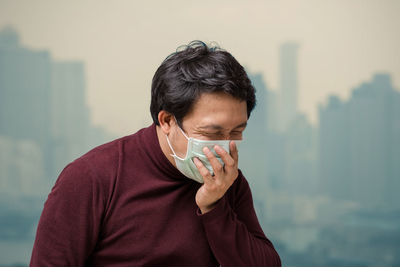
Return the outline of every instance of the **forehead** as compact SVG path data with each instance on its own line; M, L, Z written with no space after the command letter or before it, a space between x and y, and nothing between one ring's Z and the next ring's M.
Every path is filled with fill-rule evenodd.
M193 105L189 112L183 119L183 124L189 124L193 127L199 127L209 125L217 125L223 128L228 129L235 127L247 121L247 106L246 101L240 100L228 94L219 92L217 93L202 93Z

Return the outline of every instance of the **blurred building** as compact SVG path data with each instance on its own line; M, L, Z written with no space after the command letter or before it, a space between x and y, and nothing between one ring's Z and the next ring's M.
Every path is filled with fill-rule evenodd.
M51 85L52 89L52 133L53 137L54 161L55 169L59 171L65 166L66 162L78 157L87 151L88 133L90 124L89 117L89 110L86 104L85 87L85 77L84 66L82 62L52 62L52 69Z
M29 194L45 194L34 185L53 184L58 175L65 165L77 158L95 146L107 141L111 141L114 137L103 129L91 125L89 109L86 103L86 80L83 62L74 61L53 61L48 51L37 51L21 46L17 32L9 27L0 30L0 133L1 163L0 182L5 192L20 192L21 196ZM47 185L45 193L49 190Z
M297 113L288 126L285 136L285 156L284 177L285 189L292 193L301 194L315 194L317 191L317 181L316 177L317 169L317 130L311 124L305 114Z
M270 172L268 174L272 186L276 189L287 191L298 194L304 194L315 193L316 189L316 182L317 130L310 123L306 115L301 113L298 109L299 88L298 83L298 54L299 44L295 42L288 42L281 45L279 51L279 88L278 92L268 91L267 112L269 136L268 140L269 156L268 164Z
M101 127L92 125L90 118L90 111L86 101L86 77L84 63L80 61L53 61L51 65L52 74L51 79L52 97L51 102L52 112L51 116L52 146L54 157L53 163L54 169L53 177L57 177L60 171L64 168L66 164L81 156L92 148L105 142L116 138Z
M45 182L44 163L42 150L37 143L31 140L13 139L9 137L0 136L0 194L5 195L20 196L41 197L45 195L50 188L50 183Z
M49 175L52 173L51 134L51 61L48 51L35 51L20 46L18 34L11 28L5 28L0 33L0 135L12 137L17 140L31 140L37 143L42 150L44 161L48 164L45 164L45 174Z
M281 45L279 52L279 73L280 75L279 80L280 102L281 100L280 106L281 118L279 127L281 131L286 131L290 124L293 119L295 118L298 111L298 51L299 45L294 42L289 42Z
M251 79L253 85L256 89L256 94L257 104L250 117L245 131L243 137L243 141L240 145L239 149L240 153L239 165L252 186L253 190L258 194L263 195L269 187L268 185L267 164L268 151L267 144L267 128L268 130L267 121L267 100L268 90L261 74L249 74L249 78Z
M324 191L335 197L353 200L368 206L400 207L400 199L397 194L400 189L400 94L392 87L390 74L376 74L370 82L363 83L352 91L351 98L345 102L336 97L331 97L327 105L319 109L320 130L319 151L319 174Z
M266 116L267 122L267 128L268 132L273 133L278 133L282 132L280 128L281 123L280 112L280 96L279 92L271 90L268 90L267 93L266 108L265 108L267 112Z
M352 194L350 175L351 162L350 161L350 140L349 136L350 130L350 125L348 125L347 115L348 115L347 107L337 96L330 96L326 107L320 107L319 112L319 149L318 166L321 191L337 198L350 199Z

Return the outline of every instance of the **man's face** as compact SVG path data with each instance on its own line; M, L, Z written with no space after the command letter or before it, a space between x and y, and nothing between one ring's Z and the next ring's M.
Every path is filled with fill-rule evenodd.
M204 140L242 140L242 135L247 123L247 105L245 101L241 101L225 93L203 93L194 104L190 112L183 118L182 125L182 129L188 137ZM172 129L170 137L171 137L175 152L178 156L183 157L186 155L187 144L187 140L176 125L175 129Z

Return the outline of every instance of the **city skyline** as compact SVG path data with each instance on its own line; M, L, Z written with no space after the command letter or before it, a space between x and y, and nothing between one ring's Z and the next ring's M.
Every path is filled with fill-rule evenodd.
M0 2L0 26L13 25L22 36L22 43L33 49L48 50L56 60L80 60L85 61L88 85L88 104L91 108L94 122L119 135L128 134L152 122L147 108L150 100L150 85L153 74L163 59L180 45L185 44L194 39L200 39L207 42L215 41L234 55L252 73L261 72L269 88L275 91L279 88L279 46L288 41L299 42L299 109L306 114L314 125L317 121L317 106L325 101L332 93L343 99L349 98L351 89L377 72L389 72L395 85L400 84L400 55L397 49L400 45L400 38L398 34L400 2L394 1L327 1L323 3L313 0L297 3L286 1L252 1L251 4L237 1L228 1L193 3L175 0L169 3L167 8L164 3L136 3L129 1L122 1L114 5L108 5L104 2L82 1L63 3L55 3L45 0L38 1L33 5L23 1L4 1Z
M21 44L18 33L10 29L2 29L0 33L0 136L3 140L0 144L4 154L0 163L0 184L15 184L13 191L5 185L0 189L1 191L18 193L18 184L23 188L25 182L35 185L35 179L39 179L35 186L28 186L26 192L30 191L35 195L43 193L43 184L51 184L67 163L82 155L95 146L115 138L104 129L94 126L90 118L90 110L87 105L86 94L87 90L84 63L80 61L58 61L53 59L48 51L44 50L37 51L28 48ZM37 175L26 175L30 172ZM7 154L14 155L7 158Z
M298 101L296 81L299 75L295 65L297 61L297 44L291 43L288 50L283 48L280 59L282 67L279 76L287 92L272 91L265 81L263 74L248 71L249 77L257 90L258 105L252 113L240 151L239 165L252 189L254 204L263 229L267 229L286 266L349 266L368 266L382 260L380 255L385 254L384 266L391 266L400 262L396 252L399 237L398 230L400 217L396 217L400 208L397 193L400 184L399 177L400 169L397 163L400 158L400 93L394 90L390 74L377 73L362 82L358 87L351 90L351 97L345 101L332 94L328 99L328 104L319 106L321 125L313 127L306 115L287 105L296 106ZM11 265L19 262L23 265L28 262L38 219L44 201L60 171L69 163L95 146L116 139L94 125L90 117L91 108L87 104L87 84L85 76L85 62L78 60L55 60L47 50L34 50L20 43L18 33L11 30L0 30L0 186L0 252L2 263ZM283 128L279 121L286 121ZM355 230L358 235L351 235Z

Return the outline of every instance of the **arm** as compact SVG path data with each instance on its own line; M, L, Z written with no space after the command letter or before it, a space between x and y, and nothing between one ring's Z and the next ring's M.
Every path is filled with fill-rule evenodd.
M220 199L212 210L204 214L200 214L200 210L198 210L198 214L201 218L210 246L214 254L218 261L223 267L228 266L255 266L259 267L264 266L281 266L281 261L271 242L265 236L260 226L255 213L250 189L248 184L244 177L240 173L234 184L224 197Z
M98 237L104 204L104 195L98 182L92 176L90 171L85 163L81 161L75 161L64 168L57 180L46 202L38 225L36 237L32 253L30 267L59 266L84 266L86 260L94 248Z
M230 148L230 154L218 146L215 146L215 150L220 156L225 163L224 168L207 147L203 151L212 165L215 175L211 176L209 172L199 160L195 158L194 162L204 179L204 183L199 189L196 194L196 202L199 208L198 215L201 216L204 227L210 246L213 251L216 258L223 267L230 266L254 266L258 267L265 266L281 266L280 259L272 244L265 236L259 224L255 213L250 189L247 182L238 169L238 152L235 144L231 141Z

